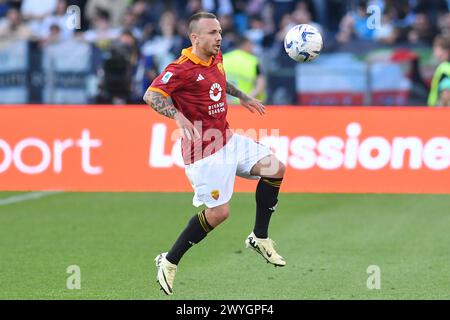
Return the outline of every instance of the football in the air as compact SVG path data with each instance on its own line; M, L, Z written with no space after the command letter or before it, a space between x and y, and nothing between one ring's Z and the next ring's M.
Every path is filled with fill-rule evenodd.
M319 31L314 27L310 25L306 24L300 24L291 28L286 35L284 41L284 47L287 54L294 60L298 62L308 62L313 60L319 55L321 51L323 46L323 42L322 37Z

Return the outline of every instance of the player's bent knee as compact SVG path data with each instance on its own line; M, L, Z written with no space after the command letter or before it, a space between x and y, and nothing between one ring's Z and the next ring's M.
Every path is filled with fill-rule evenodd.
M226 220L229 216L229 209L228 207L225 207L218 209L216 213L217 218L221 221L222 221Z
M220 207L210 208L207 211L207 218L209 223L213 226L215 226L219 224L225 220L229 217L229 207L227 206L218 206Z
M275 178L283 178L285 173L286 169L285 165L276 157L273 154L262 159L252 168L251 173L253 175L257 175L262 177Z
M280 161L276 158L275 157L273 161L274 165L272 167L272 172L267 174L268 175L264 175L265 177L276 178L283 178L286 170L286 166Z
M286 166L280 161L277 162L279 162L279 166L277 174L277 177L278 175L280 179L281 178L284 176L286 170Z

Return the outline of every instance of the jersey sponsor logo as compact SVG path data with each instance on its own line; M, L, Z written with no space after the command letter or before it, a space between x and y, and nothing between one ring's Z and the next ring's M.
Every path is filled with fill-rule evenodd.
M223 67L222 63L218 63L217 66L217 67L223 76L224 75L225 75L224 67Z
M211 85L210 92L209 90L211 100L217 102L221 99L222 95L222 88L219 83L214 83Z
M196 79L197 82L205 79L202 74L199 74L197 80Z
M173 76L173 73L168 71L168 72L165 73L161 80L162 83L167 84L172 76Z
M225 103L223 102L222 102L208 106L208 113L209 115L213 115L219 113L225 112Z
M211 192L211 196L214 200L218 200L220 195L220 194L219 190L212 190Z

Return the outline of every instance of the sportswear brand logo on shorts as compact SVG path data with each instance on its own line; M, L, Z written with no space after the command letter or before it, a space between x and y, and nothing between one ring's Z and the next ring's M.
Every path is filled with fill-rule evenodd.
M199 74L197 80L196 79L197 82L205 79L202 74Z
M209 93L210 93L210 97L213 101L217 102L221 99L222 93L222 89L220 85L221 84L215 83L211 86Z
M212 192L211 190L211 195L214 200L218 200L220 195L219 190L213 190Z
M173 76L173 73L171 72L166 72L162 78L161 81L162 83L167 84L172 76Z

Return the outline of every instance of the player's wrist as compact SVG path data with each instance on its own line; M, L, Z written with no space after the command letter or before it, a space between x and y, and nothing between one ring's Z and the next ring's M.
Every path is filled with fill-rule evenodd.
M246 102L249 102L252 98L248 95L243 93L240 99L241 99Z

